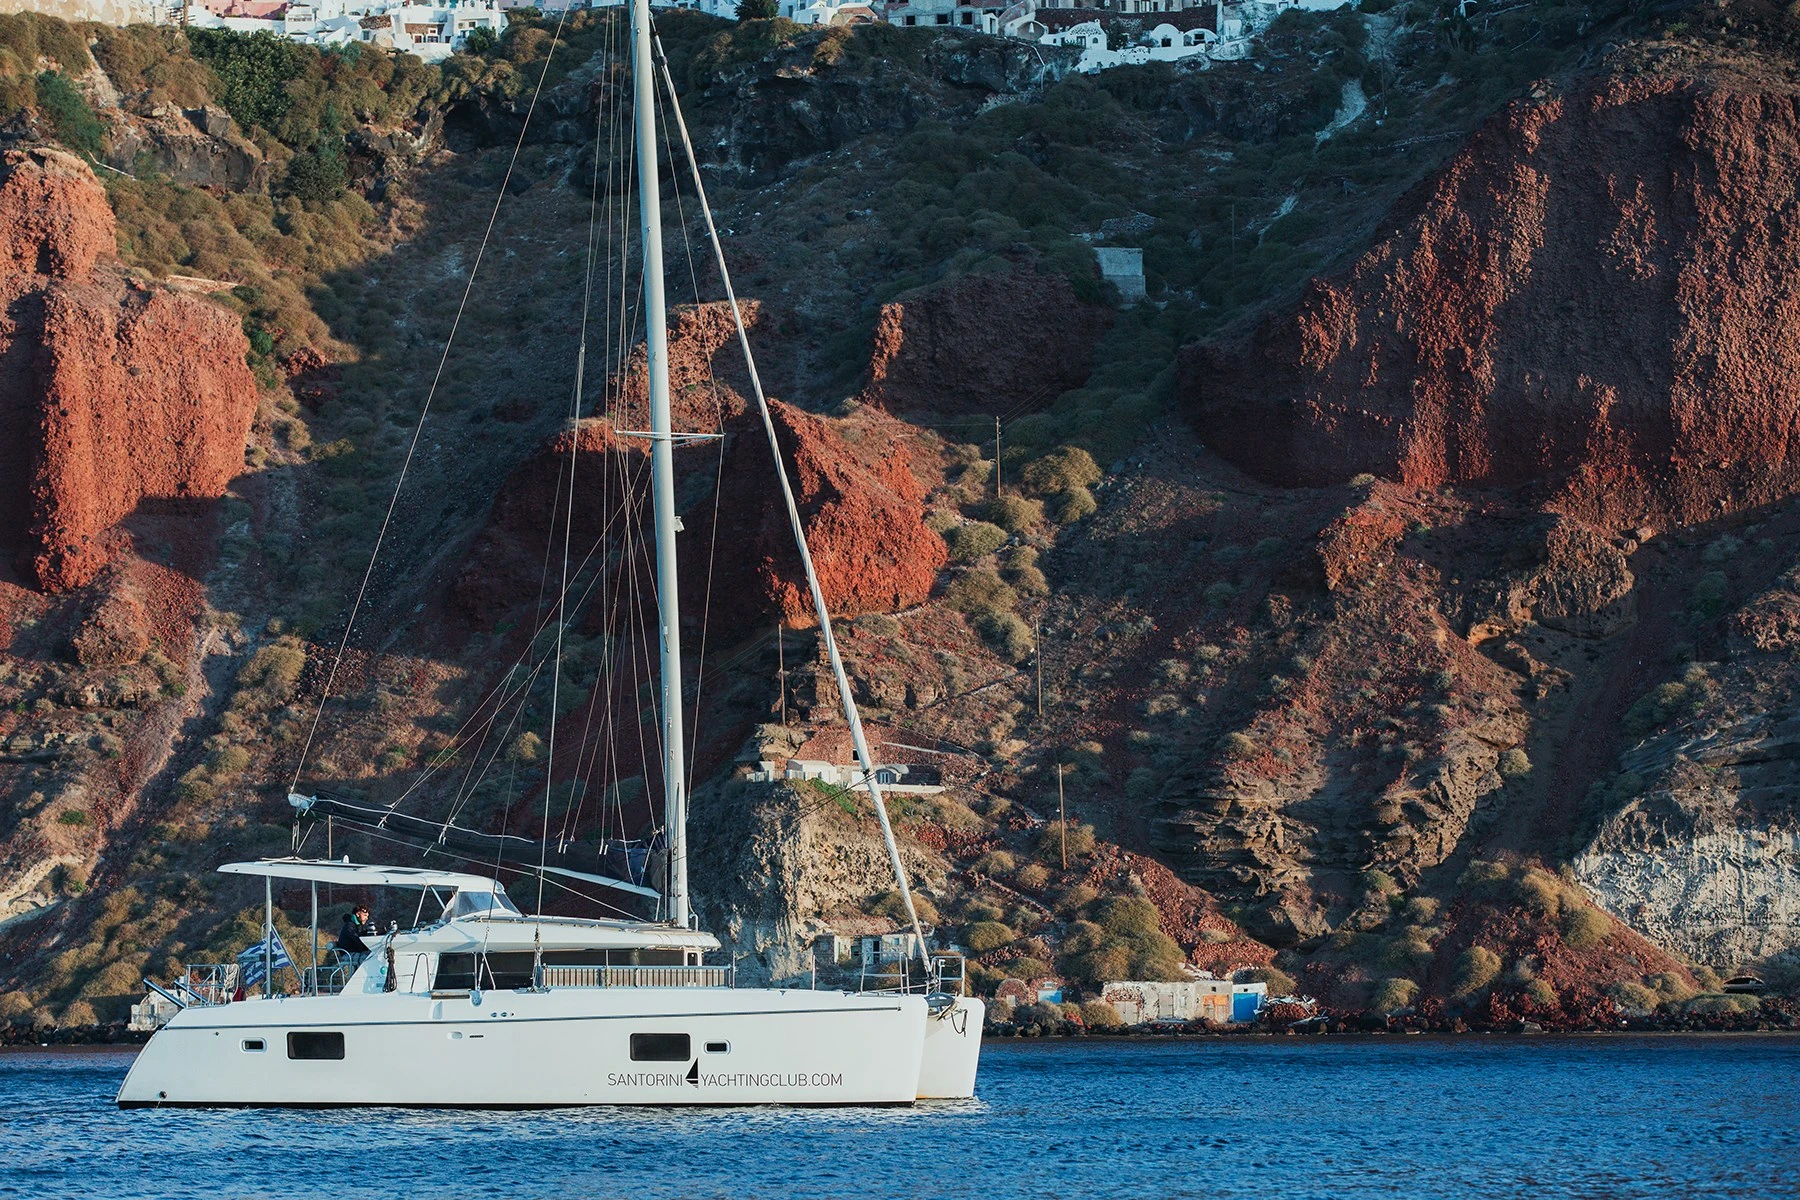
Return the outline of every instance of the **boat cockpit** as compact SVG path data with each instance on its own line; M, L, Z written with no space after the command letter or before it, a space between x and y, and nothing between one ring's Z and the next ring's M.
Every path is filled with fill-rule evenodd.
M228 963L190 964L169 998L185 1006L291 995L315 996L396 992L442 997L484 990L637 986L731 986L732 968L704 962L720 945L713 935L664 923L523 914L496 879L465 873L301 859L280 859L226 864L220 872L265 878L265 940ZM384 931L366 935L367 955L320 946L319 885L368 890L394 888L419 892L408 928L391 918ZM310 944L303 940L291 953L274 930L274 881L311 884Z

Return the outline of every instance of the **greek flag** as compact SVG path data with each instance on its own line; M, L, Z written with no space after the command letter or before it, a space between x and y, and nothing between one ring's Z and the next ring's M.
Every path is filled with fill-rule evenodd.
M292 967L292 963L284 944L275 930L269 929L266 942L260 942L239 953L236 957L239 969L239 981L246 989L263 981L266 963L276 970Z

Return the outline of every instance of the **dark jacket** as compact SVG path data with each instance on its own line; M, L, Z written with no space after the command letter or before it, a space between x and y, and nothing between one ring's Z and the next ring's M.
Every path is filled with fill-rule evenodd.
M363 955L370 953L369 947L363 942L361 935L373 935L377 932L372 922L358 924L353 913L345 915L342 927L334 944L336 948L347 953Z

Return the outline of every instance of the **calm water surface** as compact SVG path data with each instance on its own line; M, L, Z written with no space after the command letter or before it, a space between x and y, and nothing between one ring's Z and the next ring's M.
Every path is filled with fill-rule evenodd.
M1800 1038L1548 1038L1146 1043L1005 1043L986 1049L978 1101L901 1110L600 1110L491 1114L406 1112L117 1111L111 1103L130 1053L0 1053L0 1196L163 1197L578 1197L1134 1197L1587 1197L1800 1196Z

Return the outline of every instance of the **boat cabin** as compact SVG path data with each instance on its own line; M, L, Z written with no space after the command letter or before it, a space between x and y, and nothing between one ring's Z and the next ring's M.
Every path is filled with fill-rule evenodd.
M296 859L223 864L221 873L264 877L268 928L273 928L273 881L306 882L312 889L312 946L319 946L318 896L319 884L360 889L397 889L418 894L410 925L402 929L400 918L389 918L387 930L363 937L371 952L364 957L303 947L292 963L306 995L395 992L441 996L493 989L644 986L726 986L730 981L730 968L704 964L705 955L720 948L713 935L662 923L522 914L496 879L462 872ZM267 971L264 995L273 995L273 971Z

